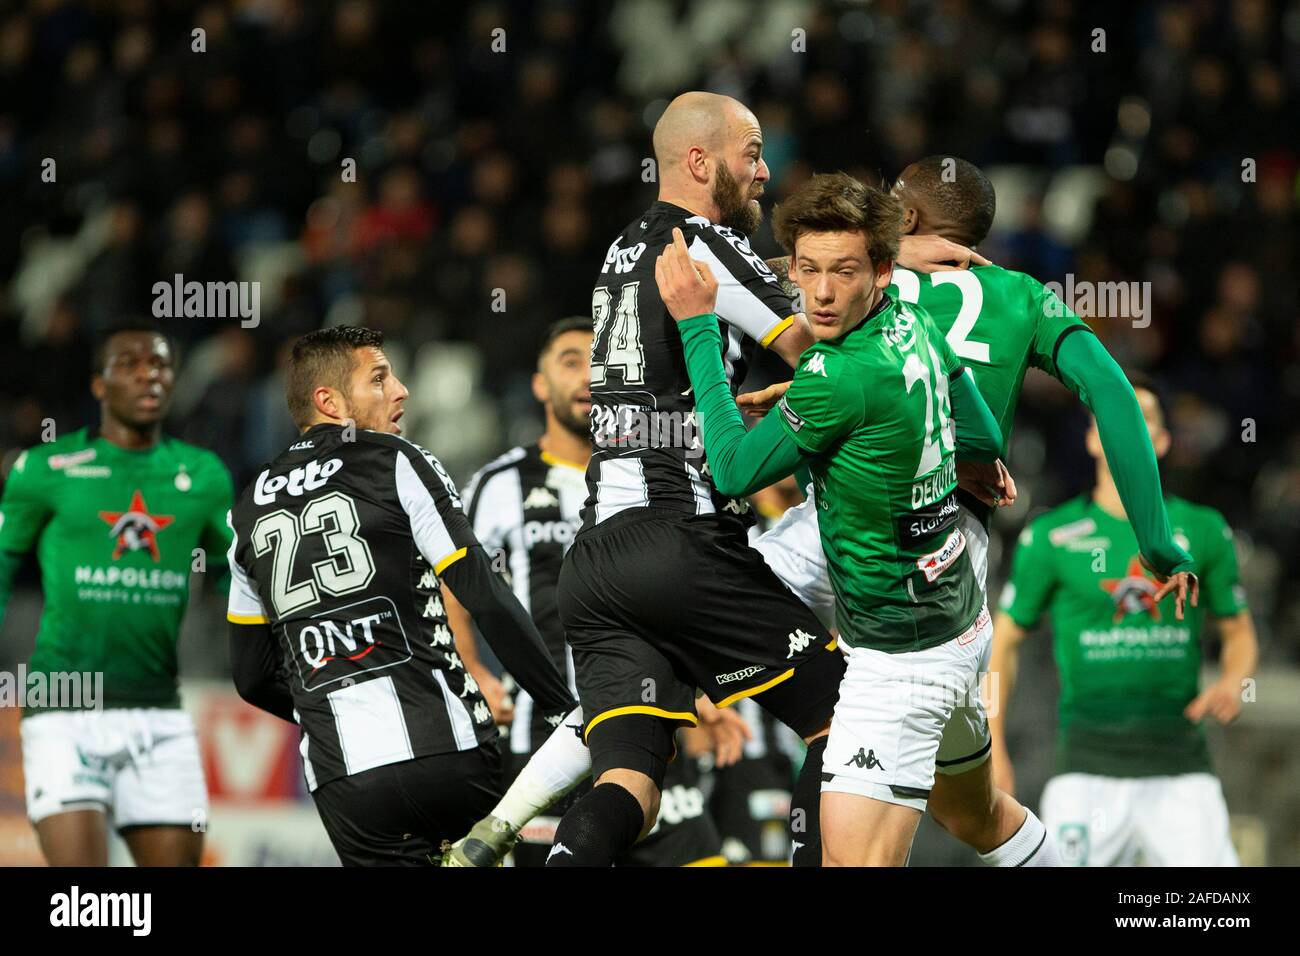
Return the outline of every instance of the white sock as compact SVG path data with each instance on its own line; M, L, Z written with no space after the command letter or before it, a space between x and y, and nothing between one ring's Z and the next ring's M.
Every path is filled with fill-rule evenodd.
M529 760L493 810L492 815L509 823L517 830L552 805L590 774L592 765L590 753L579 733L575 733L574 726L581 728L584 724L582 710L580 706L565 718Z
M1026 808L1026 818L1019 829L1003 844L986 853L979 854L981 860L988 865L998 867L1045 867L1062 865L1054 842L1047 832L1046 827L1032 811Z

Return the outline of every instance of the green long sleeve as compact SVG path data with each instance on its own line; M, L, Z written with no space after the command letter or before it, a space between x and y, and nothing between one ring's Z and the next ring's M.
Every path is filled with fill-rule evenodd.
M959 460L971 460L983 462L993 462L999 457L1002 441L1001 431L994 416L969 375L963 370L949 381L949 389L952 413L956 428L956 455Z
M1094 414L1105 456L1127 515L1136 535L1141 552L1157 573L1164 575L1193 570L1192 557L1174 540L1165 506L1157 461L1145 420L1133 390L1120 367L1092 333L1083 331L1065 338L1058 347L1057 364L1061 379Z
M0 550L0 624L3 623L6 608L12 592L13 582L24 557L21 553Z
M683 341L688 372L695 394L697 416L713 482L721 494L733 497L748 495L794 473L803 460L802 452L790 438L776 417L770 413L752 429L747 429L728 386L722 359L722 342L716 314L705 314L677 323Z

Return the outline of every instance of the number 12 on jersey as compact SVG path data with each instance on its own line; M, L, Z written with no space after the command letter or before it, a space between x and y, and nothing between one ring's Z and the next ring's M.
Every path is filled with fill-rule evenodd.
M623 383L629 385L644 385L644 353L641 342L641 329L638 311L638 297L639 281L624 284L617 291L617 302L611 310L613 299L609 287L599 286L593 291L592 310L594 329L590 370L592 386L604 385L608 367L621 370Z

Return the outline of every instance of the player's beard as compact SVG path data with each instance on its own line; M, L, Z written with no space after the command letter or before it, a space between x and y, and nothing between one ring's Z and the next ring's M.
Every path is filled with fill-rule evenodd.
M575 410L573 399L569 399L562 401L552 402L551 409L558 423L567 430L576 436L589 440L591 436L591 428L589 414Z
M719 210L719 224L748 236L757 231L762 219L762 210L757 201L746 197L742 192L738 183L725 164L719 164L717 170L711 198Z

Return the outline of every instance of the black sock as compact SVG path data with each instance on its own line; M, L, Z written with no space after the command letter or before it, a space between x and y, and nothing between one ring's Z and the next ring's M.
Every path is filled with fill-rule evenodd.
M790 825L794 849L791 865L797 867L820 867L822 857L819 814L822 777L823 757L828 738L824 735L808 744L806 756L792 794Z
M612 866L619 855L634 844L645 822L644 814L636 798L623 786L607 783L595 787L566 813L559 824L546 866Z

